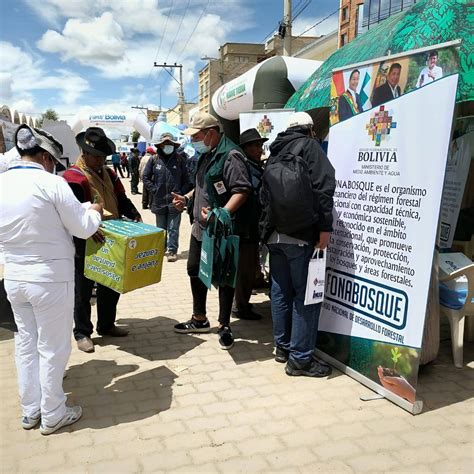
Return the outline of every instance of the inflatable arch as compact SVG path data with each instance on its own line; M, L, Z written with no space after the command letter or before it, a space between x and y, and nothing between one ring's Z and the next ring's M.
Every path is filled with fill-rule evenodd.
M76 116L72 123L72 129L75 135L87 128L93 126L109 128L126 127L131 127L138 131L142 137L147 140L151 140L151 127L142 113L135 113L129 114L123 113L93 113L89 114L80 114Z
M238 120L240 112L247 112L259 109L270 109L283 108L290 96L308 79L308 77L321 66L322 61L309 60L283 56L275 56L258 64L243 74L223 85L215 92L212 98L212 106L215 112L222 118L228 120Z

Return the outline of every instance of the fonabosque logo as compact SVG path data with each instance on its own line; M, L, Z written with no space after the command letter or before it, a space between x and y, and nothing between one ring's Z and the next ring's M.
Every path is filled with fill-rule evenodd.
M385 110L385 106L381 105L378 111L375 111L371 117L368 124L366 124L366 128L371 139L375 142L375 146L380 146L383 140L385 140L390 133L392 129L396 129L398 123L393 121L393 116L389 115L389 111Z

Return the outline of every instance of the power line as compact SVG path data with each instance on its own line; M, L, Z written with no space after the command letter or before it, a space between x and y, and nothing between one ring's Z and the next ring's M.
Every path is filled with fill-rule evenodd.
M327 16L310 27L304 31L299 35L292 38L298 38L302 36L309 31L323 22L328 19L335 14L339 12L341 8L338 8L338 9L331 13Z
M155 62L157 61L159 53L160 53L162 44L163 43L163 39L166 33L167 26L173 9L174 1L175 0L172 0L171 5L169 9L168 15L167 15L162 35L161 36L158 48L155 57ZM152 66L149 73L147 80L147 84L151 78L151 74L154 69L154 66ZM161 71L161 69L159 73L160 75Z
M178 59L178 63L180 59L188 44L196 30L202 18L206 12L208 7L210 3L210 0L208 0L206 5L202 11L194 27L194 28L184 46L179 54Z

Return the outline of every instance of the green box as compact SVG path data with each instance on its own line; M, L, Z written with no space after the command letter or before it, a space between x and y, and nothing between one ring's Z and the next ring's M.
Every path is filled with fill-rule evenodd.
M163 260L165 249L166 232L154 226L142 223L120 220L109 220L102 223L102 230L105 236L105 243L97 243L90 237L86 242L86 250L84 275L88 278L114 290L120 293L124 293L159 282L161 278Z

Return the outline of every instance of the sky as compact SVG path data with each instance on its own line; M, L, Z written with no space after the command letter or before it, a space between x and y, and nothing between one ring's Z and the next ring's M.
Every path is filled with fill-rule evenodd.
M197 73L206 63L201 57L217 57L219 46L227 42L262 42L276 30L283 15L283 0L1 0L0 8L0 105L7 105L29 115L37 116L51 107L65 120L71 120L77 113L131 113L131 106L142 106L157 109L160 103L165 108L173 107L177 101L177 84L163 69L153 67L153 62L182 63L186 101L196 101L198 93ZM309 4L294 21L292 34L297 35L338 9L340 0L293 0L293 11L298 12L304 4ZM326 34L337 29L338 15L334 14L305 35Z

